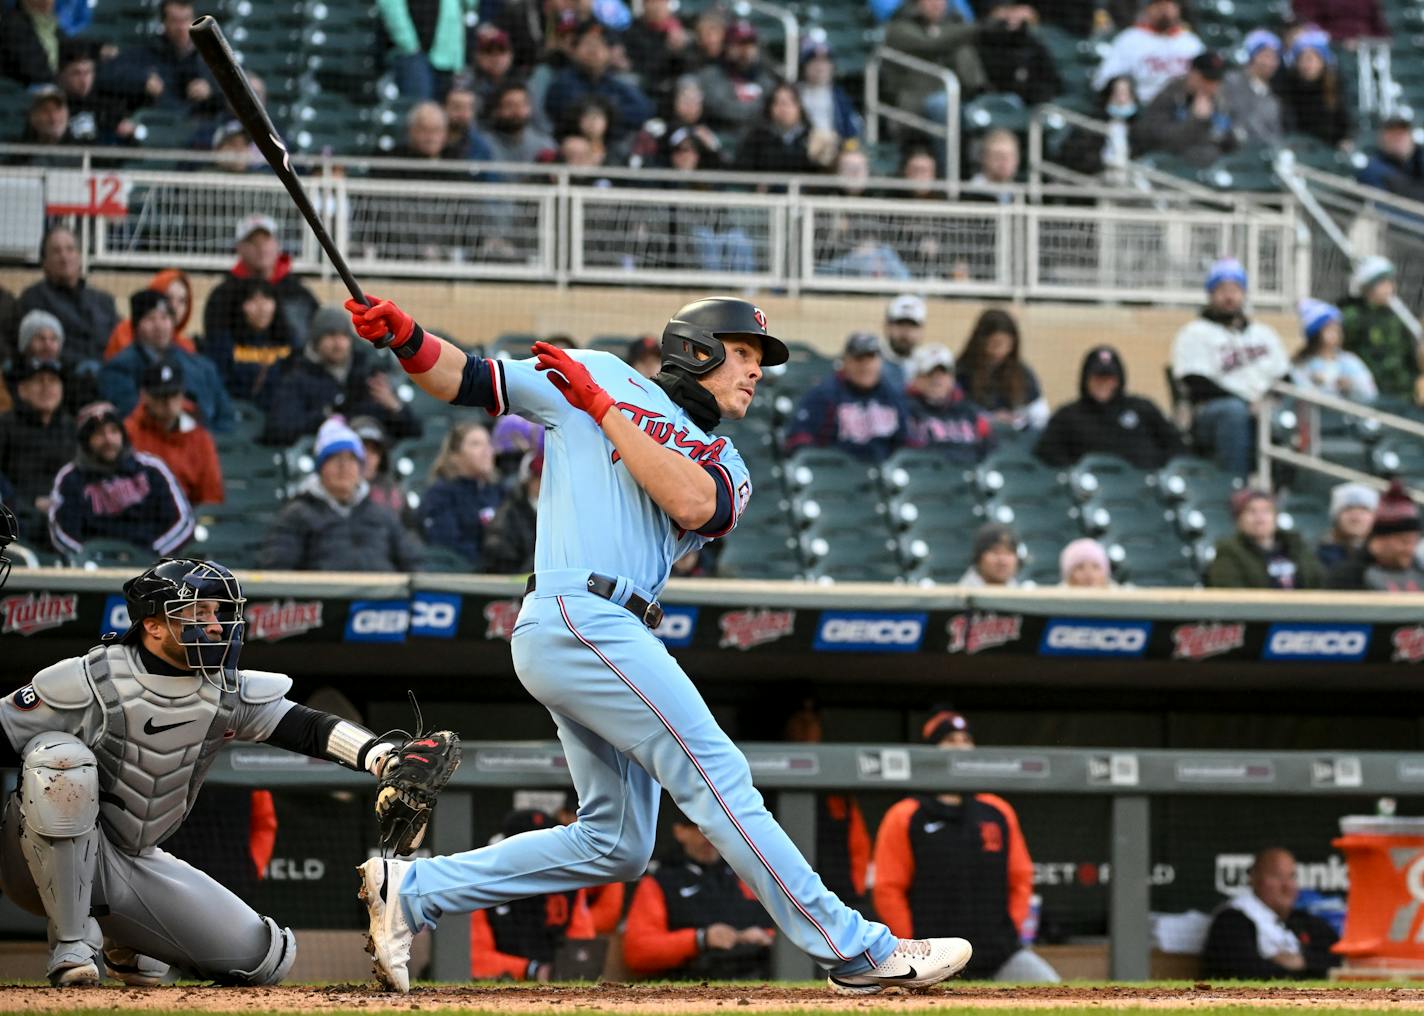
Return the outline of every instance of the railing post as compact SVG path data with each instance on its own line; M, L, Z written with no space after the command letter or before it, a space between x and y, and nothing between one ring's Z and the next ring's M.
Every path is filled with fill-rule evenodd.
M449 914L432 934L431 978L437 981L470 981L470 918L463 914ZM438 812L432 820L430 848L435 856L454 854L470 849L473 830L473 793L447 788L441 797Z
M814 870L816 861L815 827L816 817L816 797L812 791L782 791L777 795L777 821ZM777 934L773 948L773 977L777 980L801 981L820 974L820 970L815 970L805 954L783 934Z
M1272 420L1276 405L1276 396L1269 393L1261 401L1256 420L1257 452L1257 483L1269 485L1270 457L1269 451L1272 443Z
M946 70L942 78L946 93L946 137L945 174L949 189L949 199L955 198L959 189L960 173L960 122L961 90L958 76Z
M864 96L866 127L866 139L868 144L877 144L879 137L879 74L881 61L877 52L868 62L865 69Z
M1110 979L1142 982L1148 979L1150 971L1149 870L1150 812L1149 798L1139 795L1123 795L1113 798L1111 842L1111 875L1109 886Z

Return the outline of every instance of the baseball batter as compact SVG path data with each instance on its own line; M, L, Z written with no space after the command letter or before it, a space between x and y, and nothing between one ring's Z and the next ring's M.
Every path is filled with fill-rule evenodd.
M20 759L19 786L6 802L0 829L0 882L7 897L48 921L48 976L53 986L96 986L103 962L112 976L136 987L158 984L172 965L192 976L237 985L272 985L282 980L296 958L293 933L254 911L220 883L159 847L186 819L216 753L231 740L264 742L389 779L399 770L418 770L434 752L424 746L408 752L409 740L380 738L359 725L298 705L285 697L293 682L286 675L236 668L244 632L242 593L237 580L223 565L195 560L165 560L123 585L132 625L121 638L41 670L30 683L0 699L0 728ZM407 762L418 751L423 762Z
M720 419L744 417L765 367L787 362L787 346L768 332L764 313L743 300L712 297L685 306L667 325L662 337L663 371L650 381L608 352L563 350L536 342L533 360L503 361L474 356L427 332L391 301L347 302L358 332L373 343L388 335L401 365L428 394L454 404L524 416L546 427L545 463L539 504L535 570L512 636L513 662L521 682L552 714L579 797L578 821L570 826L534 831L458 855L406 861L371 859L360 868L377 976L390 988L407 991L410 938L448 913L461 914L530 896L640 877L652 852L661 784L753 890L786 935L827 969L833 990L866 995L888 986L924 987L959 972L972 954L963 939L903 940L849 908L828 891L766 809L742 754L718 726L687 675L652 633L662 615L656 601L675 559L732 530L751 497L752 481L732 442L714 435Z

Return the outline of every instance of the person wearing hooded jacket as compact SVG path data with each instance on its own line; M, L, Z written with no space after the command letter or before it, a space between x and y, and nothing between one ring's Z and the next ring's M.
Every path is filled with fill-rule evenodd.
M299 345L307 338L309 324L318 307L318 300L292 272L291 255L282 251L276 221L261 213L247 216L236 225L235 248L239 259L223 280L208 296L204 309L204 334L232 333L243 321L242 303L245 292L240 280L264 277L276 290L279 311L286 319L293 341Z
M360 438L339 415L324 422L318 434L315 449L316 473L308 477L277 517L259 557L259 567L325 571L405 572L417 569L422 551L417 540L406 531L393 511L369 499L369 487L361 474L366 452Z
M192 317L193 305L193 294L191 282L186 273L177 268L159 270L144 288L165 295L174 316L174 344L188 353L197 353L197 347L193 338L187 334L187 327ZM119 321L110 333L103 354L103 359L108 362L133 343L133 323L130 317Z
M1149 399L1127 394L1125 368L1118 352L1112 346L1102 345L1089 350L1080 369L1079 398L1059 408L1050 419L1035 447L1035 455L1050 466L1070 466L1089 453L1112 453L1141 469L1159 469L1173 456L1186 450L1180 434Z

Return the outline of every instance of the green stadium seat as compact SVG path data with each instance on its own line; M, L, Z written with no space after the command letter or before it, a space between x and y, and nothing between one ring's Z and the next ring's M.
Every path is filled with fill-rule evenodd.
M85 543L79 552L73 555L73 565L89 569L104 567L146 567L153 563L156 556L151 548L140 547L126 541L114 539L94 539Z
M1106 453L1091 453L1081 459L1068 470L1068 485L1074 497L1083 502L1094 498L1123 496L1130 497L1141 496L1147 484L1147 472L1138 469L1120 457Z
M829 448L802 448L793 453L787 460L785 474L790 489L803 492L809 498L841 497L854 494L869 494L875 491L879 472L872 466L843 452Z
M462 554L452 548L436 544L427 544L422 548L420 571L429 573L446 574L460 574L471 573L475 571L471 562Z
M804 567L795 541L783 525L748 530L744 518L736 530L722 542L722 550L715 569L718 577L753 579L792 579L801 577Z
M1226 504L1232 492L1241 486L1240 481L1222 471L1210 460L1194 456L1177 456L1170 461L1156 474L1155 485L1160 498L1168 502L1182 502L1190 504L1215 503Z
M531 333L502 333L491 343L487 347L487 355L495 358L506 359L523 359L531 356L530 349L533 343L541 340L542 336Z
M972 472L962 465L949 462L943 455L932 449L901 449L890 456L880 467L881 485L887 494L917 503L927 500L979 500Z
M1370 459L1375 473L1386 478L1399 478L1412 487L1424 487L1424 442L1415 437L1397 434L1383 438L1373 450Z
M893 541L863 538L843 541L831 545L806 570L807 579L818 582L857 581L894 582L904 580L904 570L895 551Z

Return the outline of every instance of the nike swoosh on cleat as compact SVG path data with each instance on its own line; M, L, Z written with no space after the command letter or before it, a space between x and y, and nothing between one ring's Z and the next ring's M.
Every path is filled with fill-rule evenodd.
M387 902L387 887L389 879L388 864L383 861L383 874L379 894L381 900L383 904Z
M920 976L913 966L909 966L908 972L903 974L893 975L878 975L878 979L885 980L895 980L900 979L907 980L916 979Z

